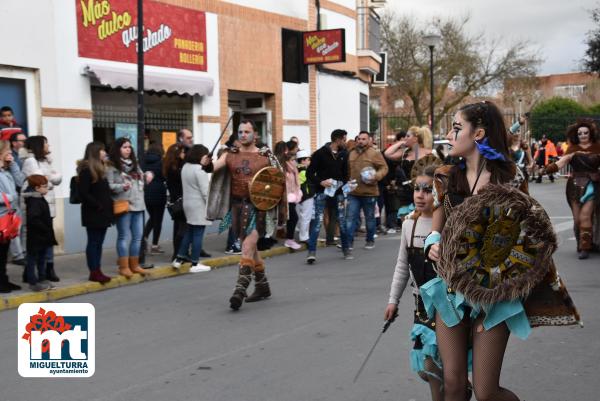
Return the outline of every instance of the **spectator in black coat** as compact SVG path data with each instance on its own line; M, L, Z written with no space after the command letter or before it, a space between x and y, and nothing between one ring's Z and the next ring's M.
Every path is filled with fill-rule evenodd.
M48 180L44 175L32 174L27 179L29 188L24 194L26 207L27 225L27 262L26 269L28 282L32 291L42 291L47 289L54 288L53 284L47 280L46 261L46 256L49 249L57 244L52 225L52 219L48 203L44 197L48 192ZM37 266L38 276L35 272Z
M170 146L167 151L163 164L163 175L166 179L170 203L182 202L183 193L181 173L183 167L185 155L185 148L182 143L177 143ZM173 254L171 260L175 259L180 245L186 230L186 220L183 211L180 215L172 216L174 224L173 229ZM181 203L182 210L184 208Z
M104 240L108 228L114 223L113 202L109 185L105 173L105 165L106 153L104 145L98 141L87 144L83 160L79 162L77 170L78 176L78 188L81 201L81 218L82 224L86 229L88 240L86 251L87 266L90 271L89 280L94 282L105 283L112 279L101 271L101 260Z
M150 232L153 232L152 244L150 254L161 254L165 252L160 248L159 243L167 197L167 191L165 175L163 173L163 151L162 147L159 143L153 142L145 154L142 168L144 172L151 171L154 176L153 180L144 188L144 198L149 217L144 230L144 242L146 243Z

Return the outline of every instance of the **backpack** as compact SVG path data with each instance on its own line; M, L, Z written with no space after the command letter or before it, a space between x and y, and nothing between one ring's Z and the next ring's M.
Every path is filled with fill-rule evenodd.
M69 203L72 204L81 204L81 199L79 191L78 180L78 176L76 175L71 178L70 182L70 186Z
M13 209L5 193L2 193L2 197L6 206L8 213L0 217L0 242L5 243L9 242L18 236L21 225L22 220L20 216L18 216L15 209Z

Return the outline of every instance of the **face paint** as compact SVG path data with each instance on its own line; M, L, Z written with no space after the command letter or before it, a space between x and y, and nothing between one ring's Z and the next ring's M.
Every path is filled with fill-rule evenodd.
M414 186L414 190L415 192L419 192L421 191L425 193L432 193L433 189L433 187L431 184L423 183L416 183Z
M454 136L454 140L457 140L458 138L459 133L462 129L462 125L461 124L457 122L453 122L453 128Z

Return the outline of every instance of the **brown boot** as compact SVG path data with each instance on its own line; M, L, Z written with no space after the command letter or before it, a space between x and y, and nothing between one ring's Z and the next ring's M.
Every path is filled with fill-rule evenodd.
M578 254L579 259L587 259L589 256L589 252L592 248L592 227L580 227L579 256Z
M249 296L246 300L246 302L255 302L266 299L271 296L270 288L264 271L254 271L255 285L255 289L252 295Z
M132 272L142 274L140 275L144 276L149 273L147 272L139 266L139 257L129 257L129 267Z
M128 257L119 257L118 260L118 266L119 274L127 278L129 278L133 277L133 274L129 268L129 261Z
M238 310L241 306L244 300L247 296L246 290L250 284L252 277L251 275L252 271L251 266L254 267L253 261L242 258L240 265L237 282L233 294L229 300L230 304L230 308L234 310ZM250 262L252 263L250 266Z

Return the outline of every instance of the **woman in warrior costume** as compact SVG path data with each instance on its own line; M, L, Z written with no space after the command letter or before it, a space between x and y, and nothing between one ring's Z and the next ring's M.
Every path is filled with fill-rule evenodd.
M526 180L528 180L528 175L527 170L532 167L533 164L531 150L526 142L522 140L520 133L516 133L509 136L510 146L510 154L512 159L516 165L522 172Z
M419 290L429 317L435 316L437 340L443 367L444 401L464 401L468 396L468 348L472 347L472 377L476 400L514 401L519 399L515 394L499 385L502 363L510 332L523 339L529 335L532 325L575 324L579 318L562 282L556 274L550 256L556 242L547 216L537 202L513 188L487 184L509 184L522 187L523 179L510 159L506 131L501 112L491 102L480 102L462 107L455 116L452 131L446 136L451 145L450 156L463 157L463 162L451 167L445 166L437 170L434 185L434 203L436 208L433 215L432 231L425 243L426 253L431 260L441 261L437 267L438 277L424 284ZM484 298L471 289L468 296L449 286L448 281L466 289L479 277L468 277L468 284L447 279L446 273L455 261L446 259L447 251L453 246L444 240L445 249L440 247L441 231L446 223L455 222L454 213L459 217L470 210L458 206L474 194L478 196L473 200L485 199L489 202L501 202L515 192L532 205L527 207L528 213L534 213L538 221L545 217L546 225L535 232L553 245L536 244L545 250L542 255L544 270L538 262L529 270L542 271L543 279L531 278L525 272L523 281L501 281L500 295L482 302L469 300ZM487 240L480 251L484 259L501 251L502 244ZM443 235L451 238L456 234L448 226ZM490 217L496 209L490 204ZM483 195L493 193L491 200ZM509 297L518 291L519 297ZM494 191L505 191L498 196ZM526 306L520 301L527 298ZM540 297L544 298L543 302L536 302ZM500 301L501 296L510 300ZM502 238L497 235L491 239Z
M416 212L412 218L408 218L402 228L400 248L391 286L389 299L384 316L386 321L392 319L397 312L398 304L410 277L415 299L414 324L411 334L414 345L410 355L411 369L429 384L433 401L443 401L441 389L441 362L438 354L434 319L428 319L422 300L419 295L418 288L428 281L436 277L433 263L426 260L423 251L424 241L431 229L433 210L433 178L436 165L430 165L418 174L414 183L414 201Z
M395 183L399 200L400 208L398 211L398 215L403 217L412 211L413 207L413 195L410 183L411 171L415 161L431 153L431 149L427 149L425 146L427 132L416 126L412 126L408 130L404 139L395 143L385 150L384 155L389 160L398 162L400 169L399 174L400 182Z
M566 191L566 197L573 214L575 235L577 240L577 247L579 259L587 259L592 248L600 246L600 197L599 193L600 187L600 144L597 140L598 131L593 120L581 119L567 129L567 137L570 144L564 156L558 161L547 166L545 172L551 175L568 164L572 167L572 172L567 182Z

